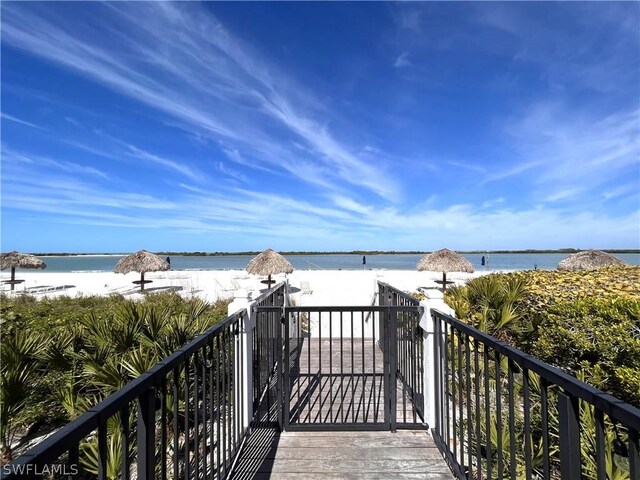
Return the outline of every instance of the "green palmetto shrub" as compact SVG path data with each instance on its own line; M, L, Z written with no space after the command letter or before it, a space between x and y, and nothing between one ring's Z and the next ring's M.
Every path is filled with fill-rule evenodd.
M491 274L474 279L465 286L455 287L448 290L444 300L452 307L459 318L468 322L480 330L490 334L500 339L509 341L516 337L524 328L522 312L517 308L517 304L523 297L526 286L526 280L518 277L507 277L497 274Z
M519 479L526 479L526 459L525 422L529 425L529 451L533 479L544 478L545 452L543 446L543 385L541 377L533 372L528 371L529 405L524 404L524 370L513 363L513 410L509 409L509 388L508 361L506 357L500 357L500 373L499 377L495 353L487 349L488 362L485 363L485 347L480 344L477 352L475 344L464 338L450 337L449 344L454 346L447 352L449 393L455 391L457 417L454 431L452 416L454 404L449 404L450 436L459 436L461 429L466 440L465 451L470 451L472 456L471 478L479 478L480 467L476 461L479 455L483 474L487 474L487 457L490 451L491 478L509 478L512 474ZM621 425L616 425L607 415L603 413L605 467L608 480L630 480L627 430ZM584 401L579 401L582 479L597 479L596 450L596 424L594 407ZM549 384L546 388L547 408L546 406L549 476L553 479L560 479L559 437L560 419L558 411L558 397L559 387ZM578 378L584 382L585 373L579 373ZM515 449L511 450L512 436ZM458 412L462 403L462 415ZM498 385L500 404L498 408ZM485 374L489 380L485 385ZM468 459L465 452L464 463ZM477 364L474 358L478 353Z
M11 460L13 455L11 446L22 421L24 412L29 403L37 377L41 374L42 365L38 358L44 339L38 335L30 335L26 332L16 329L9 329L3 333L2 349L0 351L0 453L3 464Z
M0 389L0 438L5 463L13 455L9 448L12 440L26 438L36 425L41 425L38 433L56 428L63 422L77 417L215 324L227 316L227 302L208 304L198 299L184 299L176 294L148 295L142 302L133 302L120 296L44 299L39 301L27 296L0 298L0 331L3 340L1 348L2 362ZM118 435L109 435L109 448L115 449ZM89 438L82 450L90 453L94 439ZM184 387L184 372L177 378L180 392ZM115 463L110 469L117 470Z

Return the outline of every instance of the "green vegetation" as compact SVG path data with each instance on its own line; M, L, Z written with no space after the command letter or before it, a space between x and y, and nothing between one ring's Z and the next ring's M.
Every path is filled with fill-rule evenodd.
M636 406L640 406L640 336L632 332L640 332L640 267L614 267L599 270L576 272L548 271L528 271L483 276L468 282L467 286L450 289L445 298L460 319L574 375L584 375L592 385Z
M74 298L65 297L39 300L26 296L0 299L2 345L0 363L0 461L3 465L13 457L11 445L19 439L32 437L49 431L75 418L185 344L227 316L227 302L221 302L211 305L197 299L184 300L177 294L148 295L143 302L128 301L121 296ZM86 458L90 461L93 445L87 444Z
M471 280L466 286L450 289L444 298L460 319L601 389L635 406L640 406L640 267L613 267L599 270L578 272L533 271L488 275ZM536 479L542 474L543 460L541 423L542 413L542 379L537 375L528 371L527 381L530 394L529 406L524 406L525 371L512 364L515 407L511 413L508 407L508 360L471 342L462 335L451 338L452 346L461 343L461 351L471 356L461 360L471 371L471 378L489 376L489 391L473 382L467 387L465 378L456 376L453 360L449 357L451 380L458 392L470 391L472 396L462 402L472 407L471 423L480 426L483 439L489 438L495 468L498 450L504 451L503 474L505 478L513 473L519 478L524 478L525 439L524 428L526 414L530 419L530 452ZM616 425L605 415L605 456L608 479L624 480L630 478L627 451L627 431L622 425ZM581 445L583 465L583 478L597 478L595 459L595 410L589 403L580 400ZM557 439L558 431L557 387L549 386L546 390L552 478L558 477ZM477 398L482 405L489 403L490 419L475 414ZM509 448L511 423L515 432L514 465ZM484 444L476 443L472 446L473 454L480 448L483 456L487 450L486 439ZM468 419L456 422L455 429L467 428ZM497 418L498 409L502 418L500 427ZM478 363L469 360L477 355L480 359ZM501 408L495 401L501 396Z

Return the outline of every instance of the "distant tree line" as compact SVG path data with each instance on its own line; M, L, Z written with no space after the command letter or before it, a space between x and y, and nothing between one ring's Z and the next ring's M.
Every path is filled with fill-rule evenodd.
M281 254L294 256L297 255L387 255L410 254L424 254L431 253L431 251L389 251L367 250L355 250L351 251L280 251ZM584 249L566 248L560 249L542 249L506 250L457 250L458 253L467 254L538 254L555 253L570 254L578 252ZM225 252L209 252L199 251L189 252L167 251L156 252L156 254L164 256L254 256L262 252L259 251ZM125 255L132 252L124 253L33 253L33 255L40 256L66 256L89 255ZM640 249L605 249L604 252L615 254L640 254Z

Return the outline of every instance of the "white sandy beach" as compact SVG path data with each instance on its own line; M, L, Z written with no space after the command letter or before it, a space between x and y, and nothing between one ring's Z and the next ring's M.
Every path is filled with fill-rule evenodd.
M407 292L417 291L418 287L433 288L437 286L434 281L442 278L442 273L401 270L298 270L286 276L282 274L273 277L277 282L288 278L294 301L299 305L371 305L373 300L375 282L381 280ZM54 297L66 295L72 297L119 293L131 298L142 298L133 282L141 277L136 273L124 275L108 272L54 272L21 270L16 272L16 278L26 280L16 286L14 294L31 293L38 297ZM250 275L242 270L206 270L194 271L186 270L149 273L144 278L154 281L145 287L148 292L175 290L185 297L195 296L211 302L224 298L232 298L237 290L249 291L254 299L267 287L259 281L267 278ZM470 278L492 272L482 271L473 274L455 273L449 274L447 278L461 284ZM2 272L2 281L9 278L7 272ZM8 293L9 286L3 284L3 292Z

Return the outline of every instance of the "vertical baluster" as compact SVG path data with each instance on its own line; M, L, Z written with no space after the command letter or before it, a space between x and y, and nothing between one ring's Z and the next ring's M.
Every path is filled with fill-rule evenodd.
M318 361L319 363L317 376L318 376L319 391L318 404L318 412L315 418L319 418L322 424L322 405L323 401L322 386L323 375L322 374L322 313L318 311Z
M543 455L543 476L544 480L550 480L550 464L549 441L549 432L548 409L548 382L542 377L540 378L541 394L541 411L542 433Z
M523 385L523 397L524 401L523 405L524 413L524 437L525 459L525 472L527 480L532 480L532 458L531 425L531 421L530 410L531 406L530 397L530 387L529 370L525 368L522 369Z
M495 352L496 383L496 409L497 421L496 419L497 427L497 445L496 452L498 457L497 460L497 472L499 480L503 479L503 472L504 470L503 465L502 426L502 410L501 387L501 355L497 352Z
M239 391L240 397L238 401L238 406L240 414L239 419L238 430L240 434L242 433L244 426L244 407L245 403L244 380L244 340L243 336L244 326L244 313L238 320L238 327L239 331L238 335L239 349L238 363L239 367ZM242 441L242 435L241 434L238 441Z
M456 391L456 358L455 351L456 335L454 327L452 325L451 332L451 390L452 406L451 410L452 420L452 429L453 451L453 457L456 463L458 463L457 446L458 442L457 441L458 436L457 433L457 414Z
M98 435L97 439L98 443L98 480L105 480L108 478L107 473L108 448L107 441L107 431L106 420L102 420L98 428ZM145 458L144 452L140 451L138 453L138 458Z
M467 453L467 461L468 471L471 475L473 464L473 453L472 448L473 444L472 413L471 380L471 365L470 356L471 340L469 336L465 334L465 341L464 345L465 349L466 391L466 403L467 409L466 413L467 429L467 439L466 443Z
M363 423L366 423L367 419L365 401L366 396L365 392L366 392L365 359L365 348L364 327L365 329L364 320L364 312L361 312L361 350L362 368L362 387L361 385L362 392L361 396L362 410L362 419Z
M200 366L201 372L201 392L202 416L201 420L202 428L202 453L201 457L202 469L202 477L206 479L208 470L207 465L208 461L207 452L207 439L208 441L207 429L210 422L209 411L209 405L207 401L207 371L206 367L207 363L207 344L205 343L201 350Z
M307 312L308 316L308 324L309 332L307 346L307 382L306 386L308 394L307 395L307 408L306 406L307 413L305 423L311 423L312 393L311 384L312 380L311 365L311 341L312 319L312 311Z
M340 384L341 402L340 411L341 417L341 421L344 425L345 421L345 411L344 404L345 400L344 387L344 363L343 334L343 313L341 310L340 315Z
M164 480L167 478L167 429L168 427L166 399L167 401L167 394L166 390L167 386L166 377L163 377L160 387L161 415L161 442L160 446L161 478Z
M408 383L410 378L408 369L409 365L409 352L408 333L409 321L407 312L400 312L402 320L402 327L403 363L402 367L403 371L402 375L403 377L403 422L407 424L407 400L409 387Z
M628 432L628 448L629 456L630 478L635 479L640 479L640 457L639 436L638 431L630 428Z
M129 436L130 432L129 417L129 406L125 405L120 411L121 427L120 431L121 439L121 458L122 458L120 475L123 480L127 480L130 478L129 469L129 461L130 457L129 452Z
M330 384L329 393L329 399L330 403L329 407L328 412L330 423L335 423L334 418L334 411L333 407L334 403L333 390L333 371L332 367L333 363L332 361L333 351L332 352L333 336L332 326L333 320L333 314L331 311L329 314L329 379Z
M190 361L189 356L186 356L184 363L184 438L184 478L187 480L191 478L190 459L190 412L189 414L190 406L190 397L189 393L190 389Z
M417 404L418 400L417 391L417 362L418 358L417 345L421 339L418 334L419 330L419 316L415 313L409 313L411 319L412 319L410 332L411 352L411 386L412 402L413 406L412 410L413 424L417 423Z
M179 403L179 368L175 367L173 371L172 397L173 403L173 479L179 479Z
M356 423L355 406L355 396L354 373L354 338L353 333L354 325L354 321L353 310L350 314L351 318L350 329L351 353L351 374L350 378L351 390L351 409L352 423Z
M237 353L237 325L235 322L230 325L230 345L232 352L229 358L229 375L231 388L230 389L231 400L230 405L231 406L230 413L231 416L230 421L232 422L230 426L232 431L232 443L231 441L232 452L235 452L237 441L237 431L236 427L237 423L237 413L236 409L237 403L237 383L235 375L235 371L237 367L236 359ZM282 358L279 359L279 364L282 365Z
M377 312L371 312L371 316L372 322L371 326L372 336L372 354L373 366L372 389L373 413L373 419L376 424L378 421L378 408L376 392L376 377L377 373L376 358L376 318Z
M490 376L489 366L490 362L488 349L487 345L483 345L483 365L484 387L485 420L486 471L487 473L486 478L492 478L492 454L491 431L492 427L491 414Z
M223 380L224 402L224 424L223 437L225 445L224 450L224 467L226 476L230 475L231 447L231 442L230 419L231 412L230 401L230 392L231 388L229 380L229 359L230 355L229 340L229 333L228 326L222 330L223 348ZM271 351L270 365L272 369L273 352L273 345Z
M449 366L451 359L450 347L452 342L451 338L449 337L450 333L449 325L445 322L443 322L444 330L444 336L443 341L444 345L444 369L445 391L445 402L444 409L445 419L446 441L447 449L451 451L451 422L450 418L451 414L451 396L450 398L451 393L449 384L450 376L450 371Z
M510 475L512 480L516 480L517 461L516 458L515 427L515 408L514 385L514 364L510 358L508 361L508 392L509 432L510 445L509 449L510 457Z
M216 471L215 464L215 451L216 447L215 428L216 421L215 417L216 413L216 398L214 395L214 338L210 338L208 345L208 351L207 358L209 396L208 405L210 413L209 418L209 441L210 445L209 452L209 463L210 479L214 480Z
M594 407L595 429L595 437L596 441L595 446L597 476L598 480L607 480L605 446L605 433L604 416L602 411L596 407Z
M200 474L200 455L199 457L200 449L200 438L199 429L200 431L199 404L200 378L199 371L199 353L196 351L193 357L193 365L194 389L193 396L194 418L194 441L193 439L194 447L194 465L193 474L197 479Z
M463 385L464 381L463 372L463 365L462 344L464 336L462 332L458 331L457 342L457 352L458 368L457 375L459 399L458 398L459 418L459 424L458 428L459 438L459 446L460 450L459 463L461 467L465 465L464 450L465 443L464 442L464 398Z
M218 478L223 478L223 452L224 442L222 436L222 417L223 413L222 401L223 391L221 382L222 380L221 370L222 366L222 354L221 333L218 333L216 339L215 365L216 373L216 408L217 412L216 431L216 440L217 460L216 467ZM260 350L263 345L259 345ZM256 380L260 381L259 376ZM263 414L261 410L259 414Z
M477 478L483 478L482 459L481 447L482 443L481 426L480 394L481 384L479 374L479 344L478 340L474 338L473 340L474 358L474 381L475 403L475 430L476 460Z
M72 479L77 478L80 474L79 449L79 443L74 443L70 448L68 452L68 464L69 478Z

